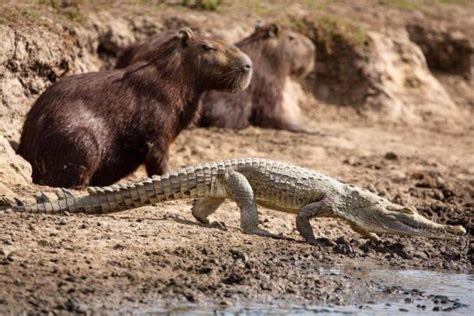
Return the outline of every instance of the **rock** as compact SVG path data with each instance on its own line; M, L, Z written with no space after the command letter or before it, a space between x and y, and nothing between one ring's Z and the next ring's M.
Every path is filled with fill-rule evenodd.
M97 53L101 56L104 61L112 57L117 57L122 49L136 41L135 34L131 31L131 26L126 20L118 18L114 18L105 12L98 15L91 15L90 18L94 27L98 30L99 35L98 40ZM107 20L107 23L102 22Z
M5 123L2 133L9 139L18 140L23 118L29 109L33 100L48 86L62 76L74 69L75 52L73 48L74 42L69 34L61 25L52 23L35 23L22 16L18 16L17 23L14 28L4 24L0 24L0 38L2 38L2 46L0 54L0 85L2 97L0 101L0 116Z
M232 272L226 277L221 281L225 284L231 285L236 284L242 284L245 279L245 277L235 272Z
M30 164L24 160L21 156L17 155L12 148L7 140L2 136L0 136L0 183L3 184L0 188L0 193L1 195L3 190L8 195L11 191L5 187L2 189L3 185L14 185L19 184L26 185L31 183L32 181L31 177L32 171Z
M398 242L392 244L387 246L387 247L391 252L395 253L399 256L404 259L411 259L412 257L407 250L408 250L406 246Z
M338 237L335 241L335 243L339 245L343 245L348 244L348 243L344 237L345 236L342 236Z
M469 249L467 253L467 256L472 266L473 264L474 266L474 243L471 243L469 247Z
M317 238L316 240L318 244L324 247L332 247L336 245L336 244L333 240L323 237L319 237L321 238Z
M351 254L354 252L352 248L349 244L337 244L333 249L335 253L337 253L347 255Z
M385 155L385 159L390 160L396 160L398 159L398 155L396 153L392 152L387 152Z
M245 262L248 260L247 255L242 252L242 251L235 249L231 249L230 251L233 258L235 260L239 259Z
M316 18L306 17L301 24L300 30L313 40L317 48L316 76L309 77L307 84L317 97L329 103L353 106L364 112L366 116L375 120L402 121L413 124L419 123L425 118L433 119L439 117L440 121L447 119L459 119L461 112L438 80L431 74L422 51L418 46L411 41L407 33L402 30L380 32L363 30L361 26L355 24L349 26L357 33L355 38L347 35L347 28L335 26L326 32L324 26L318 25Z
M200 274L208 274L212 272L212 268L208 266L205 266L198 268L197 272Z
M70 298L64 303L63 307L66 311L71 312L78 314L85 314L85 310L81 303L76 299L74 298Z
M375 32L369 32L369 37L372 43L371 48L367 53L367 59L368 63L363 65L364 72L374 91L366 98L364 106L379 111L390 119L400 119L408 123L420 122L421 118L437 116L443 118L459 118L459 110L439 81L430 72L421 49L410 41L407 34L402 32L383 34Z

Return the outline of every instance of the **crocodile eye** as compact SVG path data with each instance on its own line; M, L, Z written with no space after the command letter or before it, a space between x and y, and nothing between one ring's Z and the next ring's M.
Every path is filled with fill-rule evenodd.
M415 211L411 208L404 207L404 208L396 210L398 211L398 212L411 215L415 214Z
M214 48L206 44L202 44L201 47L203 50L208 51L215 50Z
M417 212L415 208L413 207L408 207L404 209L404 212L408 214L416 214Z

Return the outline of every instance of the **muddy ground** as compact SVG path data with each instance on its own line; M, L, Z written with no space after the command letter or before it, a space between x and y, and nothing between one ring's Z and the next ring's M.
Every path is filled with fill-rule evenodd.
M340 220L318 219L311 222L325 246L312 246L304 243L296 230L294 216L260 208L261 226L288 239L279 240L242 234L239 229L239 212L234 203L226 202L211 218L225 223L225 229L206 227L196 222L191 214L189 201L175 201L106 216L56 216L19 214L5 211L0 217L0 313L25 311L50 313L83 312L126 312L156 306L172 307L186 302L227 306L244 301L268 302L273 301L319 304L364 304L410 295L388 283L351 274L349 269L428 269L453 272L471 272L474 259L474 119L471 109L462 108L465 116L461 120L432 123L429 119L416 124L401 124L379 120L369 120L356 109L313 100L311 93L304 96L311 99L303 108L304 119L307 125L320 131L320 135L307 135L255 128L235 132L218 129L190 129L180 135L171 152L171 168L203 161L236 157L264 157L282 160L308 167L369 189L396 202L414 206L423 214L439 222L464 225L468 231L467 236L447 241L385 236L379 245L363 239ZM16 195L30 197L36 191L54 192L52 188L21 184L7 183ZM472 89L472 81L451 76L454 84L446 83L448 92L454 91L458 80ZM471 102L458 93L453 97L460 108ZM339 274L327 273L325 269L337 266L350 267ZM139 170L131 179L144 177L144 170Z
M337 276L323 276L318 269L338 265L370 267L419 268L454 271L468 271L472 269L474 246L469 236L455 241L445 241L416 238L384 237L380 246L364 240L340 220L324 219L313 220L313 225L321 238L327 239L327 246L317 247L305 244L296 231L293 216L261 209L261 225L273 232L283 234L292 240L278 240L242 234L239 229L239 212L233 203L226 203L212 218L226 224L227 230L203 227L192 218L188 201L178 201L150 207L145 207L109 216L62 216L2 214L0 233L2 254L0 281L1 310L114 310L155 305L163 299L202 302L210 301L227 304L246 299L262 301L274 300L344 303L348 298L364 304L373 300L379 292L390 288L391 284L371 283L371 280L352 278L350 273ZM307 136L253 128L239 132L195 129L184 133L174 148L175 166L184 161L192 162L237 156L261 156L291 161L375 190L384 195L416 206L422 213L442 222L465 225L472 235L473 217L473 145L474 133L472 129L463 134L384 125L366 126L353 119L331 123L318 122L317 126L328 136Z

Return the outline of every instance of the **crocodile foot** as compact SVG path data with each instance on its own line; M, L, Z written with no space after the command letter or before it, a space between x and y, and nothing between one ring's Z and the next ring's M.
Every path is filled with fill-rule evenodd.
M226 224L225 223L220 221L216 221L210 222L208 220L207 226L213 228L215 228L223 230L227 230Z
M307 240L308 243L314 246L329 247L335 246L336 244L335 242L327 238L315 238Z

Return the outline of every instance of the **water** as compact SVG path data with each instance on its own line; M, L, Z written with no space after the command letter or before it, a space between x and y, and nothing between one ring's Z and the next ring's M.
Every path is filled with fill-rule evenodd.
M420 270L375 270L363 269L357 270L347 267L322 269L320 274L343 274L379 282L395 290L398 298L394 299L394 293L388 294L381 291L377 295L377 304L360 304L356 302L343 306L294 304L290 304L283 302L277 302L262 304L251 302L240 303L227 308L222 308L210 305L199 306L193 305L185 305L172 308L154 308L132 311L137 314L184 315L315 315L383 315L404 314L411 315L415 313L422 315L474 315L474 273L451 273ZM405 302L406 298L410 302Z

